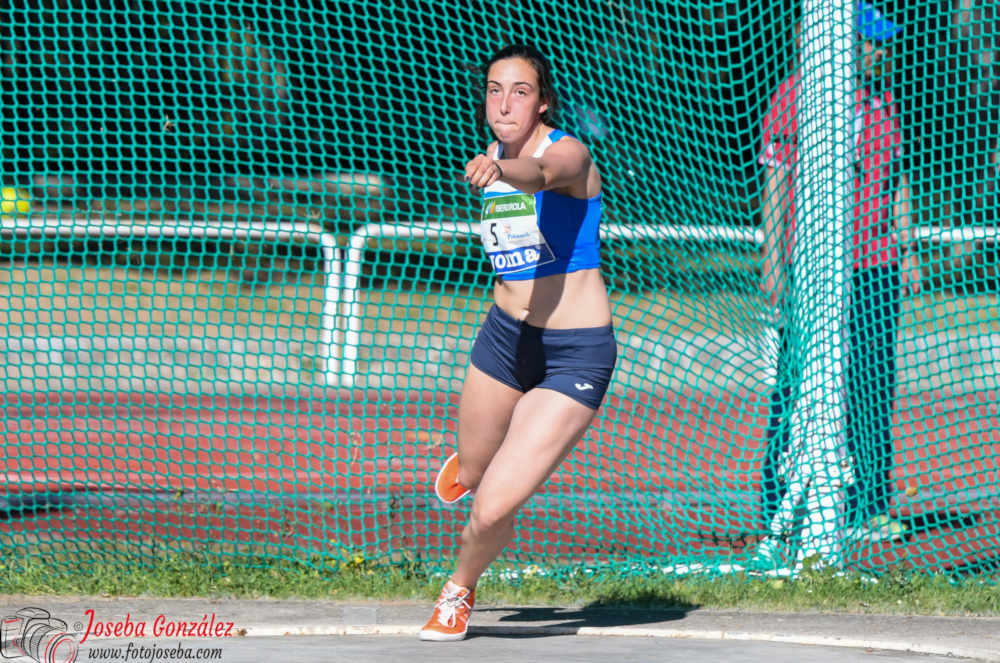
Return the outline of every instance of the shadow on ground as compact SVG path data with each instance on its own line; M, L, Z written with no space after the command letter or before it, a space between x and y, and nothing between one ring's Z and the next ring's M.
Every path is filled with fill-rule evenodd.
M576 608L542 607L512 608L497 607L476 609L476 613L506 613L496 619L497 626L476 627L469 637L484 636L494 637L500 635L519 638L532 637L550 637L577 633L581 628L634 626L683 620L690 611L698 607L693 605L658 609L635 607L618 607L598 605L589 605Z

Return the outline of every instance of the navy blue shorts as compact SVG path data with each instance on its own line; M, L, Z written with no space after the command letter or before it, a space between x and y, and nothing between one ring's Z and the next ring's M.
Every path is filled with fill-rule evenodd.
M557 391L595 410L599 407L608 388L617 359L617 348L612 326L571 329L551 329L536 327L517 320L494 305L489 312L478 334L471 352L471 361L474 366L491 377L521 392L526 392L534 388L544 388Z

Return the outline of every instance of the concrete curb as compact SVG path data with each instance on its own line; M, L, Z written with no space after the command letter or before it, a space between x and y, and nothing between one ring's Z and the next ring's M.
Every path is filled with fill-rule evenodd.
M575 635L585 637L623 637L706 640L748 641L875 650L976 659L993 663L1000 663L1000 652L973 647L957 647L913 640L889 640L833 636L813 636L798 634L793 635L774 632L750 632L653 628L613 627L508 626L471 626L470 635L498 636L507 635L547 635L556 636ZM423 625L415 624L387 624L383 625L340 625L303 627L288 625L259 625L246 628L245 637L346 636L417 636Z

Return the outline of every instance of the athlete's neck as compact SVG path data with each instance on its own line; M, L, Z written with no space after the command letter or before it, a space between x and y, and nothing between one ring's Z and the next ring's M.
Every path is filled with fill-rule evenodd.
M524 139L515 142L507 143L502 143L502 157L508 159L532 156L540 141L551 129L545 125L539 122Z

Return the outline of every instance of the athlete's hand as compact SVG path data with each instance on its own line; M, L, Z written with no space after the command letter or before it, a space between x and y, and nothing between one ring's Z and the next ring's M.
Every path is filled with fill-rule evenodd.
M769 271L766 271L760 283L762 293L765 297L767 305L772 309L777 308L782 299L783 293L783 282L777 273L777 267Z
M900 259L900 277L903 288L903 296L911 294L915 295L919 293L921 289L921 283L922 273L919 265L915 257L912 253L908 252Z
M467 163L465 169L465 180L470 186L474 190L486 188L500 179L504 175L498 163L485 154L478 154Z

